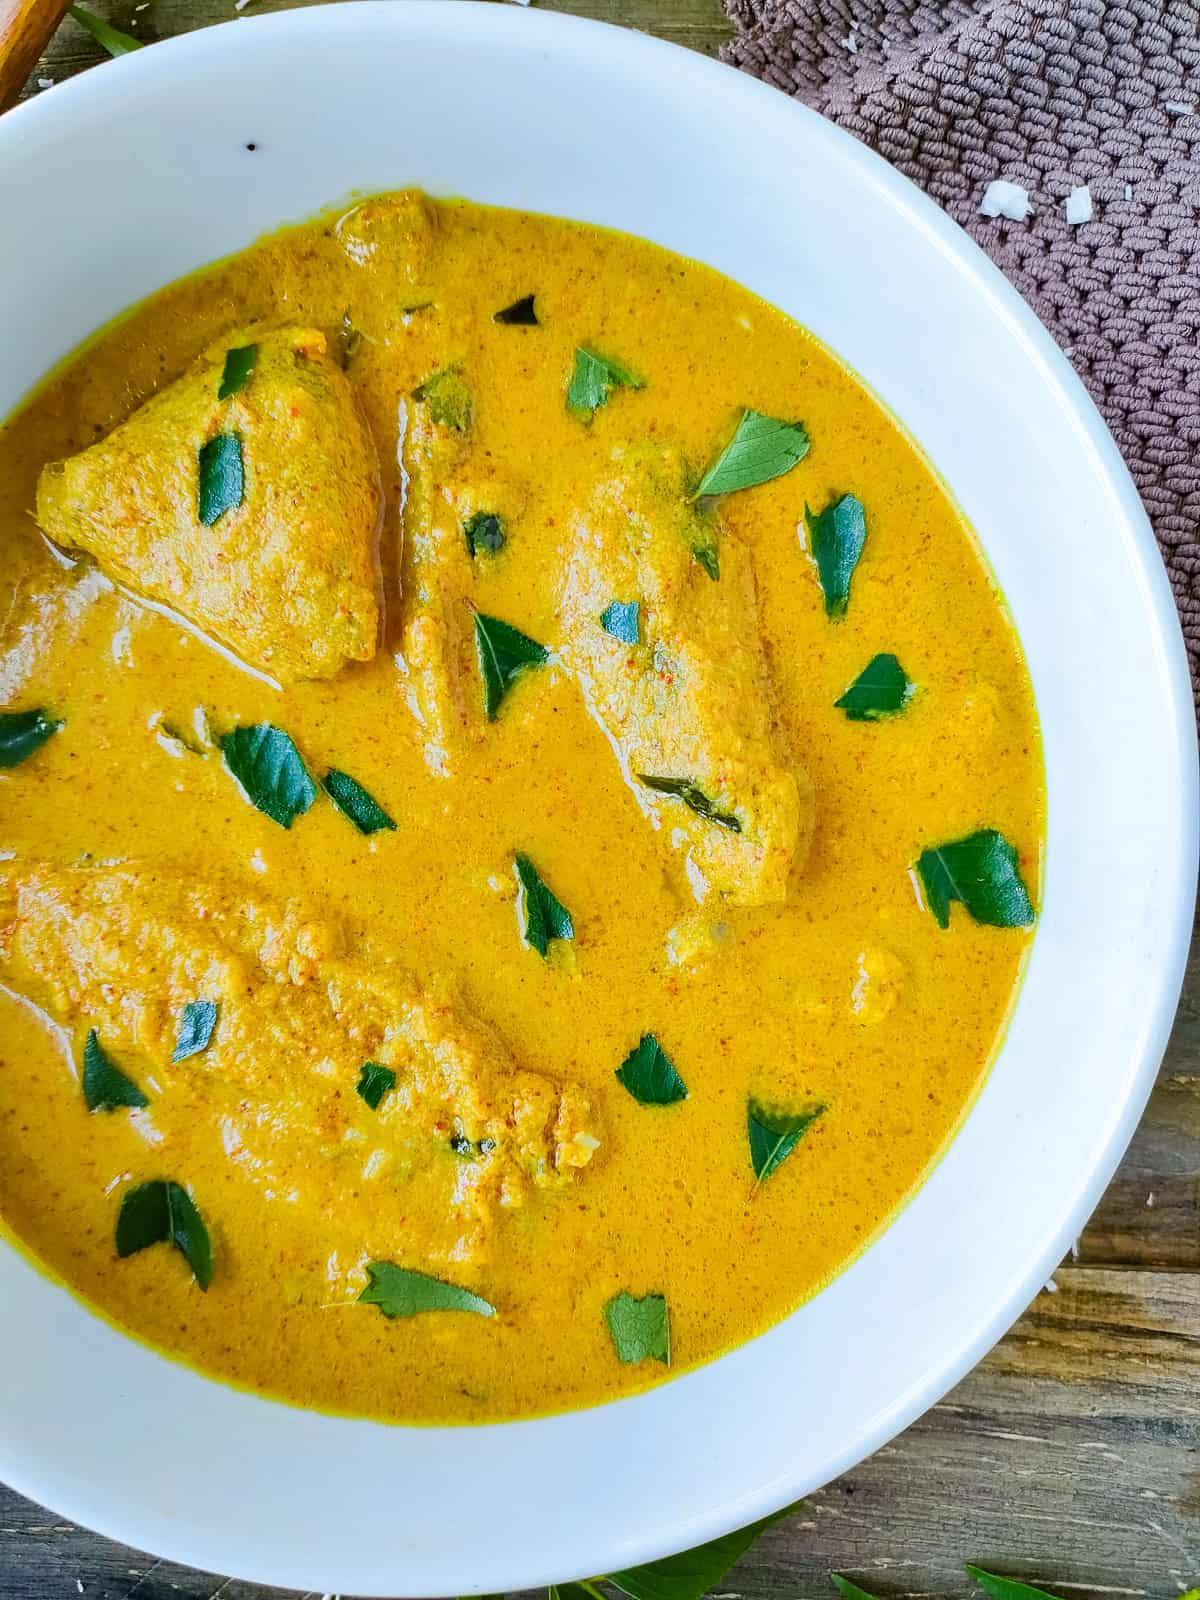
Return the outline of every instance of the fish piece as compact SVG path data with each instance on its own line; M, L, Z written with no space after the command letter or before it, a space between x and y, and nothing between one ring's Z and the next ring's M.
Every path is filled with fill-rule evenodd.
M399 663L404 676L408 705L421 730L427 764L434 773L448 776L486 727L475 645L473 611L489 561L504 558L497 551L472 555L466 530L475 515L488 511L505 523L520 511L525 496L490 459L482 459L474 452L468 428L459 429L437 419L429 400L413 398L404 403L402 459L406 476Z
M383 504L375 449L348 382L330 353L326 334L312 327L236 330L215 344L180 378L147 401L107 437L75 456L46 465L39 478L36 515L40 527L58 546L90 555L105 573L137 595L172 609L249 664L283 684L335 675L347 662L370 660L377 649L380 613L377 544ZM235 392L219 398L228 353L255 345L253 368ZM230 472L222 497L205 497L202 451L210 473Z
M518 1066L500 1037L453 1002L429 995L381 951L355 936L351 955L341 929L310 917L298 905L275 906L231 885L196 884L138 864L99 868L11 864L0 879L0 973L4 981L69 1028L97 1028L106 1047L145 1064L136 1074L168 1121L173 1100L205 1095L218 1111L226 1153L247 1167L272 1194L293 1194L309 1204L356 1206L362 1182L391 1177L369 1219L375 1249L424 1247L446 1260L476 1260L488 1251L502 1209L521 1204L534 1191L563 1187L590 1161L600 1142L584 1091ZM208 1048L176 1064L172 1059L183 1008L196 999L217 1002L217 1024ZM354 1092L363 1066L370 1061L394 1072L396 1084L373 1110Z
M413 291L413 309L421 298L428 293L437 246L438 222L436 205L420 190L411 189L367 199L343 215L336 225L335 235L349 259L359 266L384 265Z
M573 520L573 543L561 595L563 626L562 661L579 682L589 711L607 735L634 795L683 869L695 899L749 907L784 901L791 874L806 858L814 817L813 789L803 768L780 759L758 627L755 588L749 552L712 511L702 511L686 499L682 459L671 449L637 446L616 452L611 475L599 484ZM615 635L600 620L612 604L638 606L637 643ZM627 609L617 632L629 634Z

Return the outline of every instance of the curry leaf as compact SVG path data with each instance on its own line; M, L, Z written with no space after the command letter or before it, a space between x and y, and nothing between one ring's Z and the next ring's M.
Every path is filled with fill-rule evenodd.
M429 1311L456 1311L472 1313L490 1318L496 1315L496 1308L483 1298L463 1288L388 1262L372 1262L367 1267L369 1283L358 1297L358 1303L377 1306L387 1318L405 1318Z
M601 626L613 637L628 645L636 645L640 643L640 607L637 601L624 603L613 600L600 615Z
M290 828L295 818L307 812L316 797L317 791L298 750L289 735L269 723L238 726L220 739L223 760L250 803L284 828Z
M338 769L330 769L322 780L324 788L337 809L350 820L361 834L369 835L382 830L395 830L396 823L367 790L352 777Z
M949 926L951 904L960 901L975 921L993 927L1027 927L1034 922L1034 911L1020 873L1016 850L998 830L985 828L963 838L924 850L919 858L917 868L929 908L941 929Z
M849 721L872 721L904 709L916 687L908 678L897 657L889 653L882 653L875 656L835 704L837 708L843 709Z
M347 369L360 349L363 341L363 335L353 321L347 308L334 335L334 351L338 361L343 370Z
M649 1294L639 1300L626 1291L621 1291L605 1305L604 1312L616 1353L621 1363L632 1364L651 1359L670 1366L669 1310L663 1294Z
M865 543L867 532L864 508L855 496L847 494L824 508L819 515L814 515L806 504L804 516L824 598L826 614L833 619L844 617L848 604L851 581Z
M713 582L719 581L720 575L719 552L715 542L699 544L693 547L693 558L702 568Z
M413 391L413 398L426 404L431 418L436 424L458 432L466 432L470 425L472 413L470 390L460 373L450 367L436 372Z
M993 1575L971 1564L966 1564L965 1570L984 1590L994 1600L1056 1600L1047 1591L1016 1580ZM1185 1594L1179 1600L1190 1600Z
M368 1061L362 1065L356 1091L370 1109L377 1110L384 1096L396 1087L397 1077L393 1070L376 1062Z
M0 768L9 769L17 766L34 754L49 738L63 726L62 722L51 719L44 710L40 709L0 713Z
M586 347L576 349L574 368L567 394L567 407L572 414L584 421L590 421L596 410L606 404L612 389L622 387L636 390L644 388L644 381L625 366Z
M241 347L231 348L226 355L221 379L218 388L217 397L220 401L229 398L238 392L248 381L256 365L258 349L256 343Z
M514 866L521 892L519 909L524 919L524 940L545 959L550 941L554 939L574 940L574 928L570 914L543 881L528 856L517 852L514 859Z
M785 474L803 459L811 445L803 423L782 421L745 409L733 437L702 477L693 498L726 494L756 486Z
M70 15L94 37L110 55L115 58L142 47L143 42L117 29L79 4L71 4L68 8Z
M684 1100L688 1093L686 1085L654 1035L646 1033L615 1074L624 1087L642 1104L665 1106Z
M198 518L203 525L212 526L226 513L242 504L245 486L242 441L237 432L223 432L214 436L201 447L198 457Z
M218 1017L218 1002L199 1000L187 1003L182 1013L177 1041L171 1058L173 1063L178 1063L204 1051L210 1043Z
M741 833L741 823L736 815L718 810L715 803L691 780L638 774L639 781L652 790L679 799L699 816L737 833Z
M535 307L535 296L531 294L521 298L494 314L493 321L503 324L525 326L538 326L539 322Z
M840 1592L846 1600L876 1600L873 1596L840 1574L834 1573L830 1575L832 1583Z
M607 1580L633 1600L702 1600L746 1553L766 1529L791 1513L796 1507L790 1506L755 1523L691 1550L654 1562L612 1574Z
M82 1086L85 1101L89 1111L110 1111L122 1107L141 1108L149 1105L149 1099L133 1081L116 1067L100 1044L97 1029L89 1030L85 1043L83 1057Z
M116 1227L116 1246L118 1257L125 1258L159 1242L170 1242L184 1255L201 1290L208 1290L212 1275L212 1250L208 1231L194 1203L182 1186L172 1180L154 1180L126 1192L123 1196Z
M484 708L488 720L496 720L503 699L517 677L528 668L545 664L549 659L550 651L504 621L476 612L475 625L477 652L483 686Z
M506 538L503 520L496 513L479 511L471 516L464 525L464 533L470 555L474 557L480 554L496 554L505 546Z
M796 1114L778 1113L764 1107L752 1098L748 1103L747 1126L751 1164L757 1181L762 1182L772 1174L792 1152L807 1131L826 1109L824 1105L816 1105Z

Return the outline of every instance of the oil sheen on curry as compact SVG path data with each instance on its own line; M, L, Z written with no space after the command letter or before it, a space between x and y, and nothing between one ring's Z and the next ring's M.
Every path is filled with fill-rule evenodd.
M968 1108L1005 1027L1034 925L1045 814L1039 732L1018 639L969 530L926 460L864 387L801 327L714 272L627 236L407 191L281 234L139 306L55 373L0 434L0 528L4 603L0 743L0 1212L12 1236L64 1283L139 1338L227 1380L307 1406L404 1421L483 1421L589 1404L640 1388L734 1347L793 1310L866 1246L927 1172Z

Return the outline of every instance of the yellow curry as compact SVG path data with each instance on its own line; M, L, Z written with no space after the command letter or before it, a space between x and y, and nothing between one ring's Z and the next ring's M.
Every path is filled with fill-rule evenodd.
M1005 1025L1034 923L1045 806L1037 719L1018 641L968 528L929 465L881 405L806 331L718 274L637 240L557 220L430 200L411 190L287 232L158 295L101 335L44 385L0 434L0 521L5 599L0 730L0 1213L13 1237L72 1289L137 1336L224 1379L310 1406L397 1420L485 1421L598 1402L713 1358L795 1309L863 1248L918 1184L966 1112Z

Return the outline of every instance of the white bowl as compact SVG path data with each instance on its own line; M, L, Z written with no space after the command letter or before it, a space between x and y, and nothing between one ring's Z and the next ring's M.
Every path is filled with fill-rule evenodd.
M303 1590L435 1596L507 1590L636 1563L713 1537L792 1501L870 1453L944 1393L996 1340L1046 1280L1099 1197L1137 1123L1168 1036L1189 937L1196 871L1197 773L1191 692L1174 606L1149 526L1113 442L1064 358L1002 277L939 209L855 141L778 94L707 60L636 34L507 6L363 0L214 27L124 58L60 87L0 120L0 214L9 220L0 265L0 414L92 329L170 280L346 195L407 185L612 225L711 264L799 318L858 370L923 443L975 525L1010 603L1028 656L1044 729L1050 807L1044 911L1008 1041L965 1128L916 1199L869 1251L816 1300L735 1353L640 1397L553 1419L472 1429L388 1427L303 1413L214 1384L120 1336L7 1248L0 1249L0 1474L21 1491L102 1532L175 1560Z

